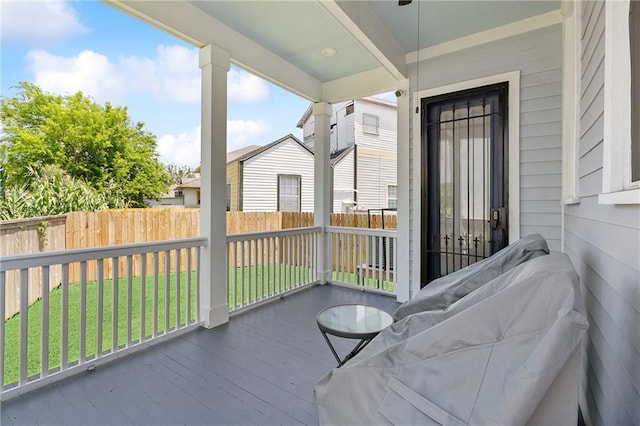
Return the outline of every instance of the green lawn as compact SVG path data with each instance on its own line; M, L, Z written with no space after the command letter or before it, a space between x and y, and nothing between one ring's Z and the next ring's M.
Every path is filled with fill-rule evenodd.
M40 373L40 369L42 300L38 300L28 307L28 326L27 371L29 376ZM60 366L62 291L59 286L49 293L49 368L55 368ZM4 380L5 384L17 382L18 374L20 313L5 321L5 357ZM80 284L70 284L68 295L69 299L68 332L69 339L68 362L77 361L79 357L80 339ZM86 357L96 355L98 318L97 299L98 287L97 282L93 281L86 284ZM104 280L103 288L102 351L109 350L112 345L112 326L113 284L112 280ZM127 341L127 279L118 279L117 315L117 345L124 345ZM132 314L131 322L132 326L131 341L138 341L140 334L140 318L141 278L135 276L132 280L131 294ZM153 277L147 276L145 290L145 319L144 332L146 336L151 336L153 331ZM158 333L165 330L165 276L160 274L158 285ZM175 294L176 290L174 274L169 279L169 327L173 328L176 324ZM180 323L184 325L186 318L186 272L180 273ZM191 289L191 304L190 321L195 320L196 306L196 295L195 274L192 274Z
M236 306L243 306L277 293L288 290L309 279L311 272L310 268L282 264L277 265L238 268L229 270L229 278L228 305L233 308L235 301L244 300ZM28 320L27 370L28 376L40 374L41 330L42 300L38 300L28 307ZM56 368L60 366L62 291L59 286L49 293L49 369ZM20 313L5 321L5 337L4 384L16 382L18 378ZM80 336L80 284L69 284L68 363L79 360ZM86 284L86 340L85 351L87 357L95 355L97 344L97 282L93 281ZM110 350L112 345L112 329L113 283L110 279L103 282L102 352ZM118 279L117 320L118 347L127 343L127 279ZM131 286L132 324L131 341L138 341L140 334L140 321L141 277L133 277ZM144 333L147 337L153 334L153 277L147 275L145 289L145 318ZM158 334L165 330L165 275L158 274ZM169 283L169 329L176 326L175 277L171 273ZM184 324L186 320L186 271L180 274L180 323ZM190 322L196 319L196 275L191 272L191 301Z

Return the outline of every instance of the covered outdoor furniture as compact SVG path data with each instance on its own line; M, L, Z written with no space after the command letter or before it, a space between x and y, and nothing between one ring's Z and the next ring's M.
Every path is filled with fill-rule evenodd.
M534 258L514 268L489 282L442 310L415 313L383 330L365 349L339 369L333 369L320 379L316 387L317 406L320 424L451 424L456 425L577 424L579 373L581 351L580 342L587 328L587 322L580 292L579 279L568 257L562 253Z
M544 255L549 254L549 249L544 238L538 234L532 234L518 240L489 257L443 277L436 279L420 290L417 295L397 308L393 315L393 319L397 321L413 313L431 310L444 309L454 302L509 270L533 258Z

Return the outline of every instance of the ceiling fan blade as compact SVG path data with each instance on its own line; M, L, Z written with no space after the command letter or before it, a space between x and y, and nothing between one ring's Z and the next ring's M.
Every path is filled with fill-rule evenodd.
M408 5L412 3L412 0L399 0L398 5L400 6L404 6Z

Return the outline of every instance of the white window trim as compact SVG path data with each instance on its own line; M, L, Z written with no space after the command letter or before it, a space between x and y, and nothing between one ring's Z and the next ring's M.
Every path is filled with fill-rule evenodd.
M562 143L563 167L562 204L580 204L578 185L577 162L577 143L579 134L578 123L581 87L580 71L581 67L581 3L572 1L564 0L562 4L563 24L563 122Z
M606 1L605 8L605 70L604 93L604 127L602 192L597 199L600 204L640 204L640 182L631 182L631 83L629 29L628 25L629 15L629 0Z
M375 115L376 114L363 113L363 122L362 120L363 132L364 134L377 135L379 135L379 124L380 126L379 120L379 116ZM366 129L368 125L365 122L367 117L375 118L376 122L375 128L375 132L376 133L367 131Z

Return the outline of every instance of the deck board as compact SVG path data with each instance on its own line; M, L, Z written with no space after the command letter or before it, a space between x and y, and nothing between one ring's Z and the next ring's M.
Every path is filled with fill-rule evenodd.
M392 313L397 306L394 298L331 286L315 286L310 289L232 317L228 324L210 330L199 329L101 366L91 373L81 374L13 399L1 404L1 425L46 424L221 424L227 425L270 424L302 425L317 423L314 388L319 378L337 364L316 326L316 314L326 307L343 303L365 303ZM331 337L340 354L348 353L355 341Z

